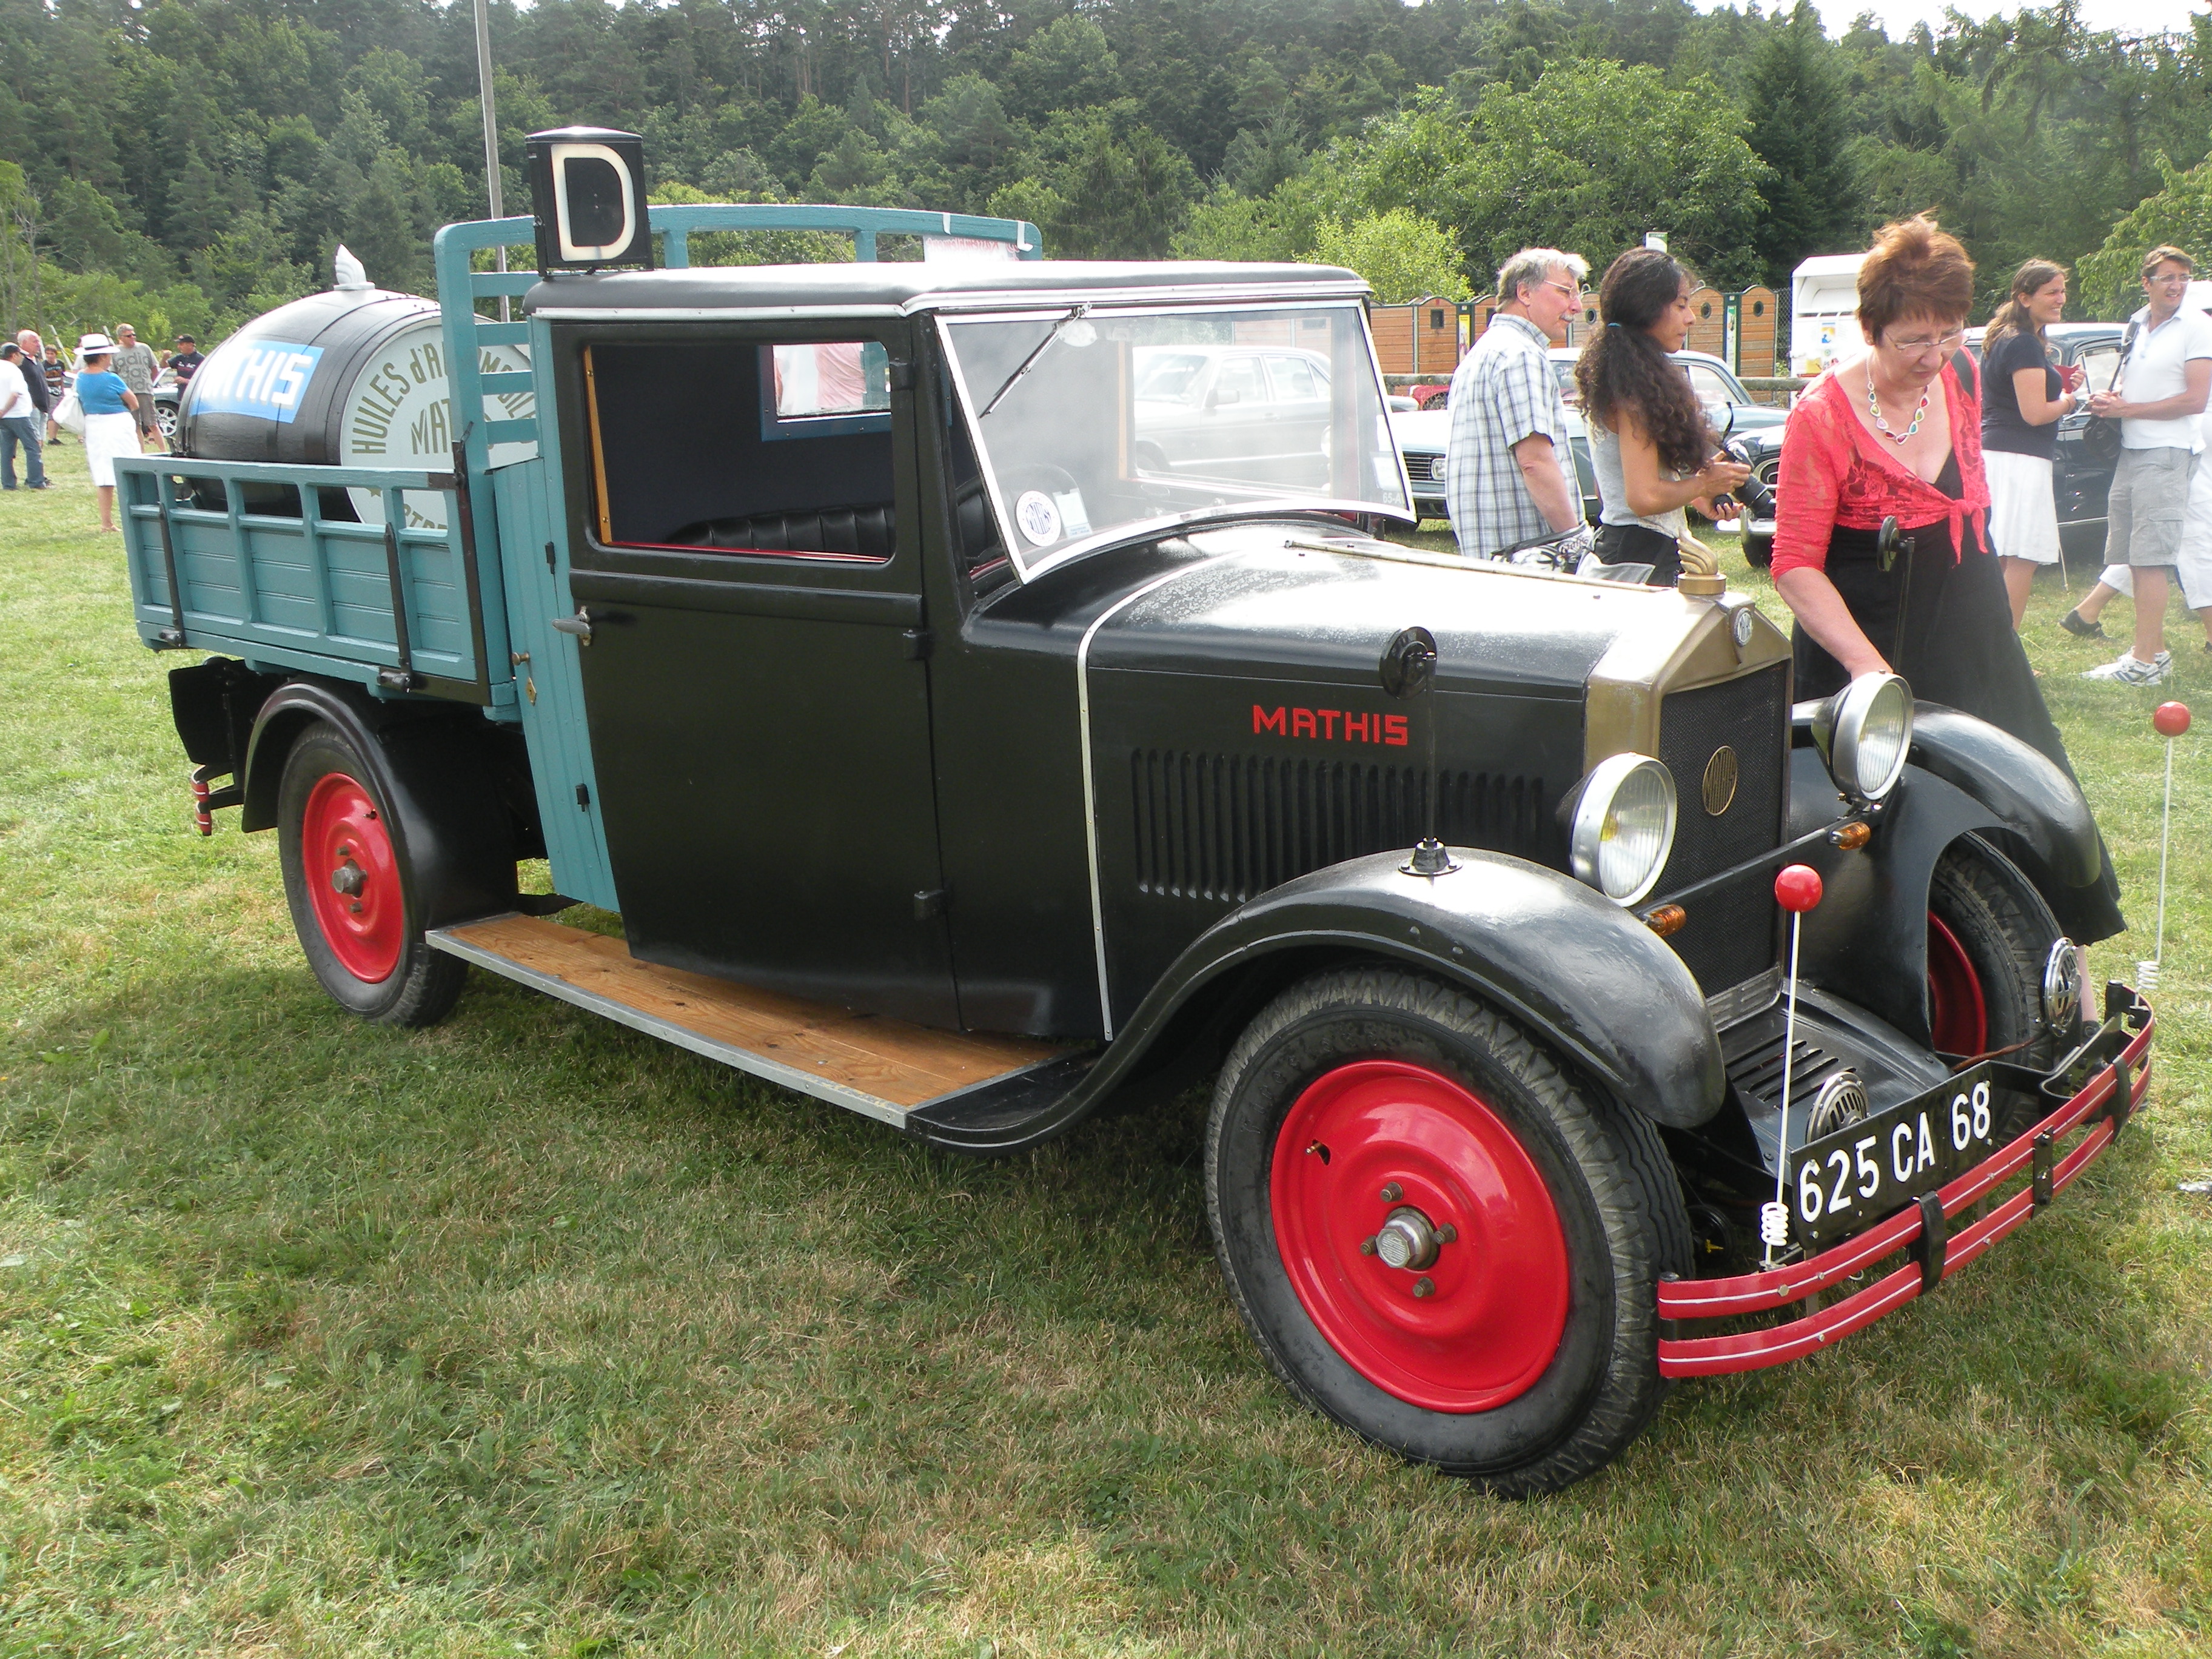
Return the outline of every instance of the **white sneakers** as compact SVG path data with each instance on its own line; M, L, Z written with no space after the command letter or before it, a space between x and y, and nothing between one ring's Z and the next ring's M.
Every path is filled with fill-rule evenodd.
M2087 679L2138 686L2154 686L2167 682L2172 673L2171 652L2161 650L2150 663L2142 662L2130 652L2124 653L2114 661L2087 671L2080 677Z

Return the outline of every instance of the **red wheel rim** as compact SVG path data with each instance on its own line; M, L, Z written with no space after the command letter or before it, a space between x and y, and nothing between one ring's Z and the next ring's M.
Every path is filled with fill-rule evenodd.
M301 817L301 871L322 937L342 967L364 983L380 983L398 967L404 937L404 906L395 853L381 815L363 785L342 772L321 777L312 788Z
M1511 1131L1482 1101L1448 1076L1395 1060L1346 1064L1318 1079L1295 1102L1277 1135L1269 1188L1278 1251L1300 1302L1331 1347L1377 1388L1416 1407L1454 1413L1489 1410L1517 1398L1539 1379L1558 1350L1569 1306L1568 1249L1549 1188ZM1361 1249L1402 1206L1456 1233L1425 1269L1395 1267Z
M1985 1053L1988 1044L1987 1006L1978 974L1954 933L1932 912L1929 915L1928 975L1932 1040L1937 1052L1961 1057L1977 1056Z

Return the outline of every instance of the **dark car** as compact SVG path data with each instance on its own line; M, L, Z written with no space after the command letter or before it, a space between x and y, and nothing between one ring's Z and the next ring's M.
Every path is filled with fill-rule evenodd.
M1297 1396L1373 1442L1510 1493L1552 1490L1603 1468L1643 1431L1674 1378L1765 1367L1822 1348L1960 1270L2100 1150L2141 1091L2150 1012L2120 987L2085 1021L2072 944L2101 871L2095 825L2074 781L2009 736L1871 675L1819 705L1793 706L1788 641L1747 596L1694 572L1675 590L1640 589L1394 546L1363 529L1412 516L1355 275L1299 265L921 263L571 271L543 281L472 268L472 253L514 241L520 220L448 227L436 239L457 457L452 472L155 457L118 460L119 507L141 637L213 654L169 678L201 805L271 829L306 961L342 1007L398 1025L442 1018L471 963L954 1152L1005 1154L1042 1145L1111 1104L1214 1079L1200 1161L1226 1295ZM1208 423L1201 376L1250 359L1302 362L1325 418ZM1818 870L1832 896L1803 922L1803 994L1786 1002L1778 871ZM283 318L254 323L209 357L195 400L274 350L309 380ZM436 495L437 512L358 524L307 507L330 478L385 496ZM687 232L745 228L783 207L652 209L672 259ZM936 216L810 207L862 233L935 231ZM205 511L208 490L290 487L291 507ZM484 343L528 336L528 367L472 379ZM330 321L389 301L342 290L293 302ZM619 915L620 935L550 919L579 899ZM518 896L521 858L547 859L556 896ZM489 398L529 393L536 416L487 421ZM527 287L518 319L485 316L483 297Z
M2119 449L2118 425L2077 409L2059 421L2053 481L2063 549L2067 556L2098 556L2105 538L2107 497ZM1747 562L1762 569L1771 562L1773 526L1771 498L1779 474L1783 429L1778 427L1741 434L1728 446L1734 455L1752 467L1754 478L1765 489L1748 492L1746 503L1753 509L1744 520L1741 540ZM2057 367L2081 367L2091 391L2108 390L2117 373L2123 327L2117 324L2088 322L2053 324L2045 331ZM1982 330L1969 332L1967 347L1978 364Z

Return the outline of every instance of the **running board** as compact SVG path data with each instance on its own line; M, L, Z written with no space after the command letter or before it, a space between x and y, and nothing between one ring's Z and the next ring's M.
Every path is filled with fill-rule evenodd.
M870 1016L683 970L636 961L621 940L518 913L429 931L428 943L477 966L762 1079L830 1102L902 1129L921 1130L909 1117L927 1107L933 1116L978 1108L988 1119L1017 1102L1063 1096L1088 1068L1093 1055L1034 1039L950 1032Z

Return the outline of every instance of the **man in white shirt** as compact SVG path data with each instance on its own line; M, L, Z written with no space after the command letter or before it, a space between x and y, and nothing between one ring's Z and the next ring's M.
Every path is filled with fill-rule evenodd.
M2191 472L2203 442L2198 422L2212 396L2212 319L2182 307L2194 261L2179 248L2160 246L2146 255L2141 270L2148 304L2130 319L2122 362L2112 389L2090 399L2094 414L2121 422L2121 449L2109 495L2106 575L2081 609L2063 620L2070 632L2097 634L2096 614L2115 591L2131 585L2135 598L2134 639L2130 650L2083 678L2120 684L2155 685L2170 678L2172 659L2164 644L2164 615L2185 519Z
M22 371L21 347L10 341L0 345L0 489L11 491L17 488L14 453L20 443L25 453L25 483L33 490L46 488L36 425L37 406L31 396Z

